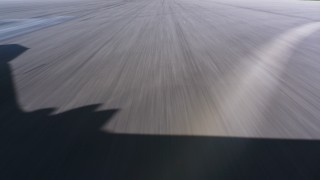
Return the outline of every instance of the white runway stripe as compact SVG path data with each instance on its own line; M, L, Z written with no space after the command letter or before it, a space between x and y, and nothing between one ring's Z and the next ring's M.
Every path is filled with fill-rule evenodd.
M0 26L0 41L3 40L7 39L20 35L34 31L50 26L58 24L66 21L71 19L73 17L67 16L58 16L56 17L41 18L23 19L18 19L6 20L0 21L0 25L2 21L4 25Z
M240 67L232 74L236 74L237 77L234 76L223 79L222 84L226 85L220 88L221 92L219 93L222 99L219 103L218 112L218 116L214 115L211 116L223 122L227 131L225 135L248 136L263 137L266 135L260 133L259 129L263 127L263 123L271 123L269 122L260 122L263 120L262 113L268 104L268 101L276 88L279 84L280 77L295 47L305 38L320 29L320 22L308 24L295 28L284 33L253 53L247 63ZM270 129L277 138L281 133L281 138L289 137L293 134L300 134L296 132L292 133L288 132L284 133L279 125L274 129ZM291 130L299 131L299 127Z

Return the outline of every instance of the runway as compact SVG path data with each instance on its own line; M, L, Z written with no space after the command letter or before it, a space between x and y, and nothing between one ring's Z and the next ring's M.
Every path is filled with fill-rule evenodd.
M0 120L0 141L4 146L0 151L0 155L3 160L0 164L0 179L279 179L319 179L318 167L320 144L320 5L320 1L272 0L255 1L251 0L205 0L201 1L181 0L90 0L46 1L28 0L24 2L17 1L0 1Z

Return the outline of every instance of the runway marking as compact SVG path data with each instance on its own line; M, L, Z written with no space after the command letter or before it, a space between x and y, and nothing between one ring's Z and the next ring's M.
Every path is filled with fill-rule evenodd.
M28 33L47 27L61 23L71 19L73 18L70 16L57 16L55 17L40 18L22 19L16 19L0 20L0 41L3 40L15 37L16 36Z
M296 45L305 38L320 29L320 22L312 23L303 25L288 31L273 40L256 51L247 59L245 64L237 69L233 74L237 76L227 77L222 84L226 85L221 88L219 93L222 98L225 98L220 102L218 102L218 116L214 115L213 118L223 122L227 132L225 135L240 136L263 136L263 134L259 134L259 129L262 123L262 112L265 110L268 100L276 88L279 84L280 76L289 59Z

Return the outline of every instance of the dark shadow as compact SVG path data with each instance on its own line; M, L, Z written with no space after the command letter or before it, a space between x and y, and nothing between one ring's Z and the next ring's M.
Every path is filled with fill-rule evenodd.
M27 50L27 48L17 45L0 45L0 100L1 114L6 113L10 110L17 112L18 111L20 112L18 105L16 104L17 102L15 94L14 86L11 73L11 69L9 63L10 61L18 56Z
M14 44L9 45L0 45L0 125L0 179L47 179L51 179L57 176L61 179L59 175L65 169L64 164L69 163L68 158L70 158L80 150L85 143L91 142L94 136L99 130L103 124L115 114L118 110L95 111L100 105L91 105L71 110L57 115L53 115L54 109L43 109L32 112L24 112L19 106L16 99L15 90L9 62L27 50L27 48ZM90 154L84 153L80 159L87 159Z
M19 107L16 101L9 62L27 49L16 44L0 46L1 71L0 92L1 103L0 150L0 180L7 180L93 180L112 180L116 179L133 180L162 180L243 179L291 179L320 179L320 141L257 139L251 138L172 136L148 135L115 134L99 131L99 129L118 110L95 111L98 105L87 106L56 115L51 114L54 109L45 109L32 112L23 112Z

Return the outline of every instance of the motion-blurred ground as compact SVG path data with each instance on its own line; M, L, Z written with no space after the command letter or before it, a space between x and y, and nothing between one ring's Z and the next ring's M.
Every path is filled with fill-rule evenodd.
M106 134L107 138L87 135L93 140L100 139L91 146L97 149L84 150L85 157L96 154L94 163L99 158L97 169L88 173L103 172L103 167L114 173L123 167L129 169L146 153L143 168L155 163L157 167L146 177L139 171L137 177L149 179L162 179L153 175L158 171L166 180L175 174L175 179L185 177L182 172L195 171L189 178L212 171L207 165L214 162L219 168L218 174L203 177L225 177L226 167L237 161L237 157L246 157L238 161L246 170L267 159L281 159L285 154L278 153L292 149L292 154L282 160L274 175L296 171L295 178L315 178L316 169L310 161L319 148L320 126L320 3L316 1L284 0L280 1L226 0L123 0L17 1L0 1L0 30L1 72L0 97L4 99L1 105L2 136L6 150L2 151L7 163L0 164L6 169L21 171L21 167L7 165L11 163L20 164L19 158L14 161L9 157L25 157L28 153L5 155L13 149L21 151L30 144L38 148L42 142L48 142L34 161L40 167L56 157L58 162L54 166L59 178L64 177L56 166L70 167L64 172L78 172L73 165L83 163L75 151L82 146L74 142L73 136L59 144L73 127L88 126L90 130L75 130L75 135L95 130ZM186 165L177 170L180 174L170 173L168 157L176 163L187 156L175 159L177 153L188 154ZM104 166L112 156L110 152L128 155L129 159L113 160L119 162L126 161L130 165ZM9 138L20 139L21 134L35 132L29 138L45 136L37 143L27 138L16 142ZM245 145L257 142L253 138L275 138L280 140L266 140L251 149ZM263 164L256 172L257 177L263 171L263 167L278 163L274 161ZM218 160L221 154L224 159L230 159L220 167ZM61 146L61 154L56 154L51 146ZM87 121L92 118L100 121L91 126ZM208 146L213 149L214 156L209 156ZM21 160L26 167L34 162ZM240 168L232 168L236 173L243 174ZM77 161L67 160L71 153ZM87 140L82 141L85 147L90 146ZM228 138L215 140L216 135ZM291 159L295 165L285 164ZM39 171L35 168L30 178ZM231 154L222 154L233 148ZM245 137L251 139L235 139L235 137ZM257 158L251 154L261 155L261 159ZM51 129L51 121L57 121ZM46 156L47 148L52 150ZM154 151L157 158L151 158ZM269 157L268 148L272 149ZM197 154L205 155L197 158ZM162 147L166 150L161 154ZM109 155L99 155L104 152ZM97 152L99 148L105 150Z

